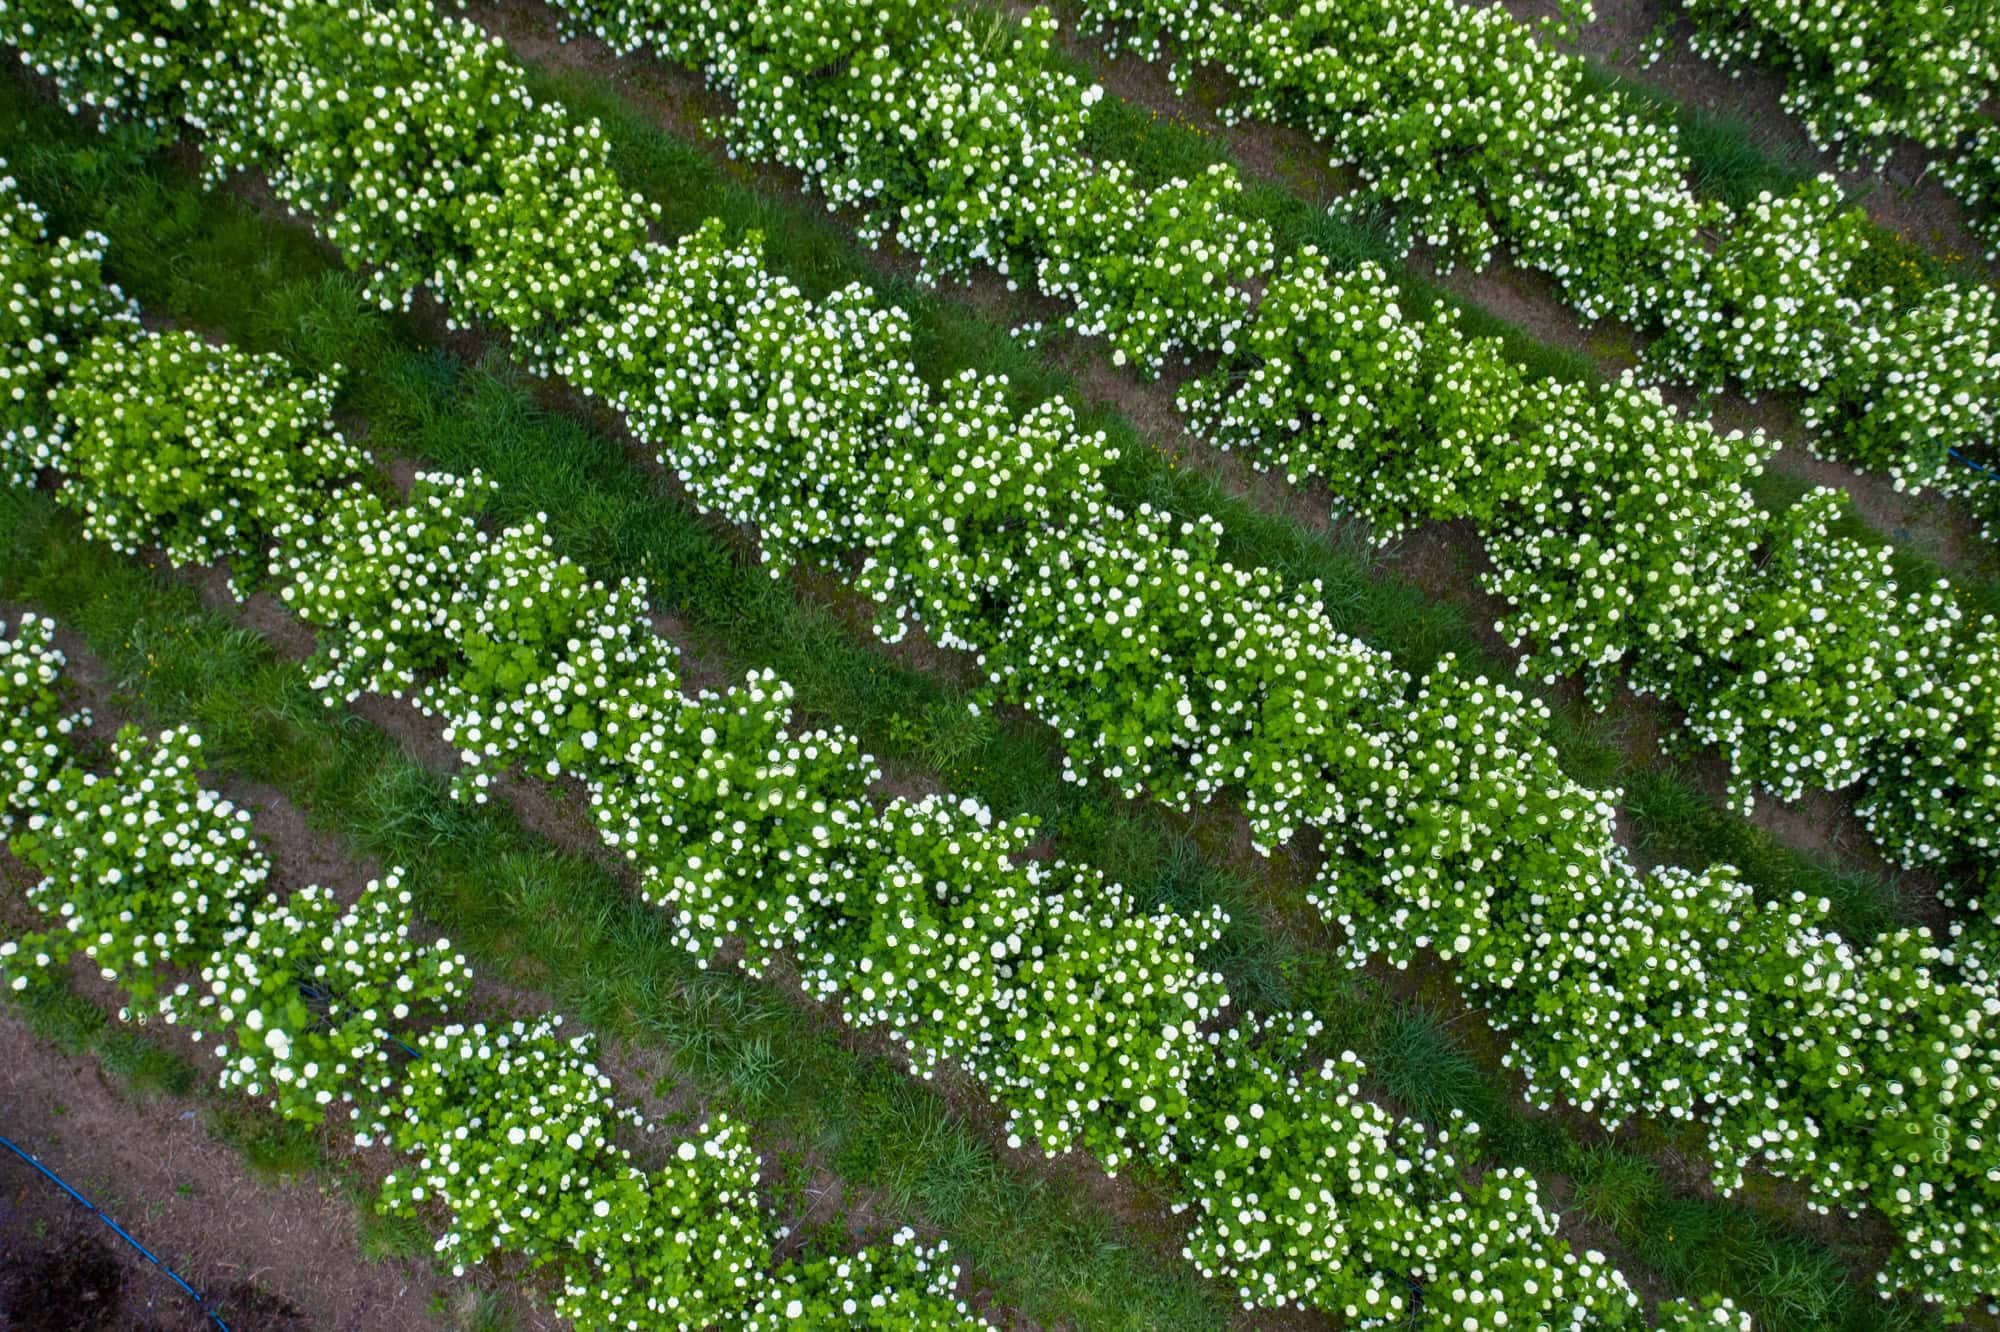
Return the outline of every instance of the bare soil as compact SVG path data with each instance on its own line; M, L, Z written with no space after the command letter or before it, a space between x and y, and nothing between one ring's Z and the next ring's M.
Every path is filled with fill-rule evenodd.
M427 1309L444 1287L423 1263L395 1259L371 1264L360 1255L353 1206L312 1182L260 1182L234 1150L206 1136L195 1100L168 1095L136 1101L114 1086L92 1060L70 1057L34 1038L12 1013L0 1015L0 1132L34 1154L182 1275L237 1332L393 1332L437 1327ZM162 1332L213 1327L187 1296L80 1207L14 1156L0 1152L0 1328L21 1332L139 1329Z

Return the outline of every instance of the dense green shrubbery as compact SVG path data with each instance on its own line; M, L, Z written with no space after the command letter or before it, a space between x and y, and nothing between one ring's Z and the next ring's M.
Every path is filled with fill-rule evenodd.
M2000 218L1993 217L1986 185L1996 178L1991 144L1995 126L1985 106L2000 88L2000 12L1985 4L1945 4L1924 0L1837 6L1801 0L1681 0L1695 22L1694 47L1703 54L1727 64L1756 62L1776 66L1787 77L1783 105L1804 121L1816 143L1838 150L1844 161L1885 163L1894 140L1906 137L1949 156L1945 182L1973 210L1975 227L2000 244Z
M358 477L367 459L332 426L333 379L296 377L282 358L214 347L192 333L174 332L139 336L111 332L99 336L49 399L58 425L38 462L77 479L58 499L81 513L87 534L127 553L154 546L182 564L254 560L270 537L298 511L304 496L340 479Z
M30 785L33 811L11 835L10 850L44 875L29 900L62 918L64 927L0 943L0 974L15 991L47 982L78 952L138 1001L151 997L178 969L194 973L159 1001L169 1021L192 1026L195 1041L215 1040L223 1088L266 1100L283 1118L319 1125L335 1105L348 1105L360 1146L386 1141L411 1158L384 1179L379 1207L422 1224L445 1220L435 1251L458 1271L503 1251L539 1264L568 1259L556 1311L585 1329L749 1327L843 1307L855 1326L972 1327L943 1254L898 1234L888 1248L771 1269L772 1231L755 1192L758 1156L739 1131L720 1118L673 1147L654 1171L639 1170L614 1135L654 1129L613 1096L584 1036L562 1042L552 1022L497 1032L457 1026L416 1034L465 995L470 973L446 941L415 943L398 874L368 884L345 910L330 891L307 885L282 902L256 903L270 865L250 835L249 816L199 785L198 738L183 727L147 741L122 732L105 775L87 772L70 745L78 715L59 716L61 658L48 621L30 617L0 639L0 698L19 721L5 736L44 742L54 775Z
M260 891L270 865L249 837L249 814L198 783L200 738L184 727L144 738L129 727L117 739L108 776L63 765L32 798L31 813L19 820L8 844L17 857L42 877L27 893L30 902L53 919L51 927L0 946L11 985L18 990L46 980L78 953L140 1005L149 1007L169 967L190 966L214 952Z
M1315 829L1329 853L1328 900L1370 944L1400 960L1428 942L1462 959L1474 989L1506 1016L1505 991L1534 997L1540 1030L1518 1021L1516 1055L1544 1087L1592 1097L1569 1037L1603 1015L1555 937L1619 915L1636 874L1615 842L1606 798L1562 778L1538 708L1447 660L1420 681L1335 629L1308 590L1222 559L1215 523L1111 505L1098 478L1109 451L1057 404L1010 410L1002 382L975 376L928 386L909 367L907 321L854 288L814 302L711 229L634 256L646 290L575 307L561 283L523 278L509 290L548 293L547 318L521 317L537 358L620 407L706 506L766 529L773 564L858 554L887 619L919 622L941 642L975 648L992 683L1054 724L1075 767L1185 805L1237 790L1266 846ZM1208 924L1139 914L1067 867L1013 867L1022 829L991 830L979 805L863 804L849 794L869 767L841 737L792 731L784 692L761 677L725 699L684 700L624 645L606 651L606 678L627 681L616 732L533 708L600 664L584 643L628 645L630 597L558 573L563 614L508 642L510 542L532 558L538 532L482 537L454 498L476 488L436 479L407 523L351 492L297 523L273 561L323 640L331 692L356 689L384 669L458 726L481 727L479 762L579 776L698 954L745 932L751 961L788 954L853 1015L966 1065L1040 1147L1154 1158L1175 1171L1200 1219L1189 1250L1251 1300L1365 1308L1402 1298L1370 1274L1415 1273L1430 1307L1480 1322L1502 1298L1513 1321L1637 1319L1637 1301L1600 1259L1562 1246L1529 1182L1499 1171L1467 1184L1447 1135L1383 1134L1339 1066L1303 1074L1296 1036L1274 1031L1204 1032L1221 1005L1199 962ZM1886 1281L1959 1302L1990 1284L1987 1105L1997 1084L1973 1040L1991 996L1953 974L1921 935L1864 956L1823 929L1820 910L1776 908L1773 942L1670 1011L1690 1041L1727 1044L1754 1090L1749 1120L1703 1106L1721 1179L1754 1161L1802 1179L1830 1206L1867 1199L1905 1227ZM396 77L401 39L364 45L359 20L341 72L356 89ZM1693 912L1673 945L1725 959L1732 913ZM1913 1156L1900 1136L1946 1093L1959 1111L1941 1148ZM1603 1030L1613 1067L1672 1061L1638 1024ZM1327 1215L1382 1216L1333 1253L1321 1246ZM1858 1051L1838 1044L1879 1012L1896 1023ZM1643 1109L1676 1095L1638 1074L1626 1094ZM1606 975L1645 966L1645 936ZM489 707L506 720L488 753ZM651 789L672 815L631 802ZM1916 1094L1903 1079L1935 1055ZM441 278L447 299L479 301Z
M104 281L101 268L104 239L100 236L48 238L42 211L19 196L16 181L0 167L0 290L7 297L0 311L0 484L26 484L46 461L51 447L49 393L102 330L136 328L136 313L115 287Z
M335 1102L347 1103L354 1118L374 1115L391 1081L391 1033L410 1029L432 1011L446 1011L464 998L470 976L464 958L452 954L447 940L420 945L409 936L410 895L395 874L368 883L355 903L344 910L330 891L308 884L283 901L254 907L247 922L231 929L205 963L196 968L200 980L181 984L161 1002L166 1019L187 1026L197 1044L214 1037L222 1088L265 1099L285 1118L319 1124Z

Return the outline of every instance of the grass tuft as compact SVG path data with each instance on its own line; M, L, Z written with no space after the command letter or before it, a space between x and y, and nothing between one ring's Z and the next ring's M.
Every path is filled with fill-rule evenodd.
M1586 1216L1608 1226L1621 1235L1637 1232L1643 1219L1661 1200L1664 1192L1658 1169L1648 1160L1607 1145L1598 1145L1583 1152L1575 1177L1575 1198L1577 1207Z
M1433 1011L1417 1005L1400 1005L1385 1016L1378 1026L1368 1064L1390 1097L1412 1115L1432 1124L1443 1124L1455 1109L1478 1121L1493 1107L1489 1087L1477 1064L1468 1056Z

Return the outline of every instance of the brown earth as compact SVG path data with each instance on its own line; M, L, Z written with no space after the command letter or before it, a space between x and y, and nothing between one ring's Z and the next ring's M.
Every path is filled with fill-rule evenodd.
M34 1154L183 1276L237 1332L394 1332L438 1327L428 1308L446 1289L421 1260L366 1261L357 1245L355 1208L339 1195L312 1181L264 1182L254 1178L237 1152L207 1136L196 1099L162 1094L138 1100L117 1088L91 1059L68 1056L30 1034L18 1017L0 1013L0 1133ZM214 1326L172 1282L112 1235L104 1225L10 1153L0 1152L0 1327L17 1332L145 1329L165 1332Z

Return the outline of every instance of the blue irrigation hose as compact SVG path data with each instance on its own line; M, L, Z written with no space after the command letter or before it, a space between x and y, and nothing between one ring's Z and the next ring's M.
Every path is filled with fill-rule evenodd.
M184 1279L97 1207L32 1155L4 1136L0 1136L0 1144L56 1185L87 1210L95 1215L117 1235L185 1292L222 1332L231 1332L226 1323Z
M1972 468L1989 476L1995 476L2000 474L1967 457L1956 449L1948 449L1949 456Z

